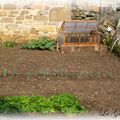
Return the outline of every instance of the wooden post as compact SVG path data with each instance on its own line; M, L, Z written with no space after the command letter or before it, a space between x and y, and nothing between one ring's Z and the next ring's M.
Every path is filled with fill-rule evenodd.
M59 51L59 43L57 43L57 51Z
M95 51L99 51L99 46L97 45L95 45L94 49Z
M74 46L71 47L71 52L75 52Z

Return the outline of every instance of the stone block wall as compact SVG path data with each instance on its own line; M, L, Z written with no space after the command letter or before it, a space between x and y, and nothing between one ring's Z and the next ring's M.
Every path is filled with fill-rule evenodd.
M55 6L57 7L53 7L43 4L33 4L30 6L23 6L23 7L18 9L16 5L12 4L3 4L1 5L0 6L0 41L13 41L17 43L22 43L28 41L32 39L35 39L43 35L45 35L51 38L53 38L55 39L57 35L57 30L58 32L61 22L62 22L67 19L71 19L71 9L69 8L61 7Z

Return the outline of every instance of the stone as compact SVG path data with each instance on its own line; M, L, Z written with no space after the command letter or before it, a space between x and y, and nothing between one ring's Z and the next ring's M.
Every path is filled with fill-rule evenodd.
M13 41L13 35L8 33L4 34L1 35L0 33L0 39L2 42L7 41Z
M33 20L38 21L48 21L48 16L40 15L36 15L32 17L35 19Z
M45 33L50 32L56 32L56 26L48 25L44 26L41 26L39 29L39 31L43 32L47 32Z
M30 32L28 33L33 34L39 34L39 31L34 28L31 28Z
M29 36L27 35L17 34L13 34L13 39L15 42L16 43L23 43L29 41Z
M97 44L94 48L95 51L99 51L99 46Z
M3 10L0 10L0 17L5 16L7 16L7 11Z
M49 20L52 21L63 21L69 19L71 19L71 10L69 8L61 7L53 7L50 11Z
M32 25L31 24L27 24L26 22L26 24L22 23L21 25L20 23L18 29L21 31L29 31L30 30Z
M99 6L95 5L91 5L90 7L89 5L89 9L96 12L99 12Z
M38 38L42 36L42 35L33 34L29 34L29 40L37 39Z
M17 15L16 20L20 21L23 20L24 20L24 16L22 15L18 16Z
M40 10L45 9L46 5L41 3L36 3L32 5L32 9L39 9Z
M24 35L28 35L29 37L29 31L27 30L22 30L21 29L20 34Z
M24 4L23 9L27 9L31 10L33 8L29 5L25 5Z
M18 25L16 24L8 24L7 26L6 24L6 29L9 30L14 30L18 29Z
M24 10L20 12L20 16L21 14L22 16L30 13L29 12L28 10Z
M107 29L104 25L99 25L99 29L104 33L108 30Z
M4 4L3 9L6 10L13 10L17 9L17 6L13 4Z
M50 32L52 33L48 33L47 36L48 38L52 39L56 39L57 37L57 32Z
M9 11L8 16L9 17L15 17L19 12L16 10L11 10L13 11Z
M3 41L5 37L5 31L0 31L0 41Z
M30 20L32 19L32 15L27 15L26 14L25 19Z
M14 19L12 18L2 18L0 21L2 23L14 23Z
M41 10L36 13L39 15L48 15L49 13L49 11L47 10Z
M13 34L10 34L10 33L6 35L6 38L3 38L7 41L14 41L13 38Z
M1 24L0 27L0 31L3 30L5 30L6 29L6 25L5 24Z

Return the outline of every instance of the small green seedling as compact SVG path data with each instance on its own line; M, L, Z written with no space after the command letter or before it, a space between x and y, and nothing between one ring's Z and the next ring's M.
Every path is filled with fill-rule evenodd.
M9 76L8 75L8 69L6 68L4 68L2 72L2 75L5 77Z
M15 68L13 71L13 76L16 76L17 74L17 72Z

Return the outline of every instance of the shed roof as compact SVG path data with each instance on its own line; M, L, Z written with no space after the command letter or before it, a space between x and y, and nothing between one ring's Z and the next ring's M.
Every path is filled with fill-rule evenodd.
M81 21L64 21L62 25L62 29L64 33L90 33L92 31L97 31L98 21L91 21L93 20L88 21L84 21L80 20Z

